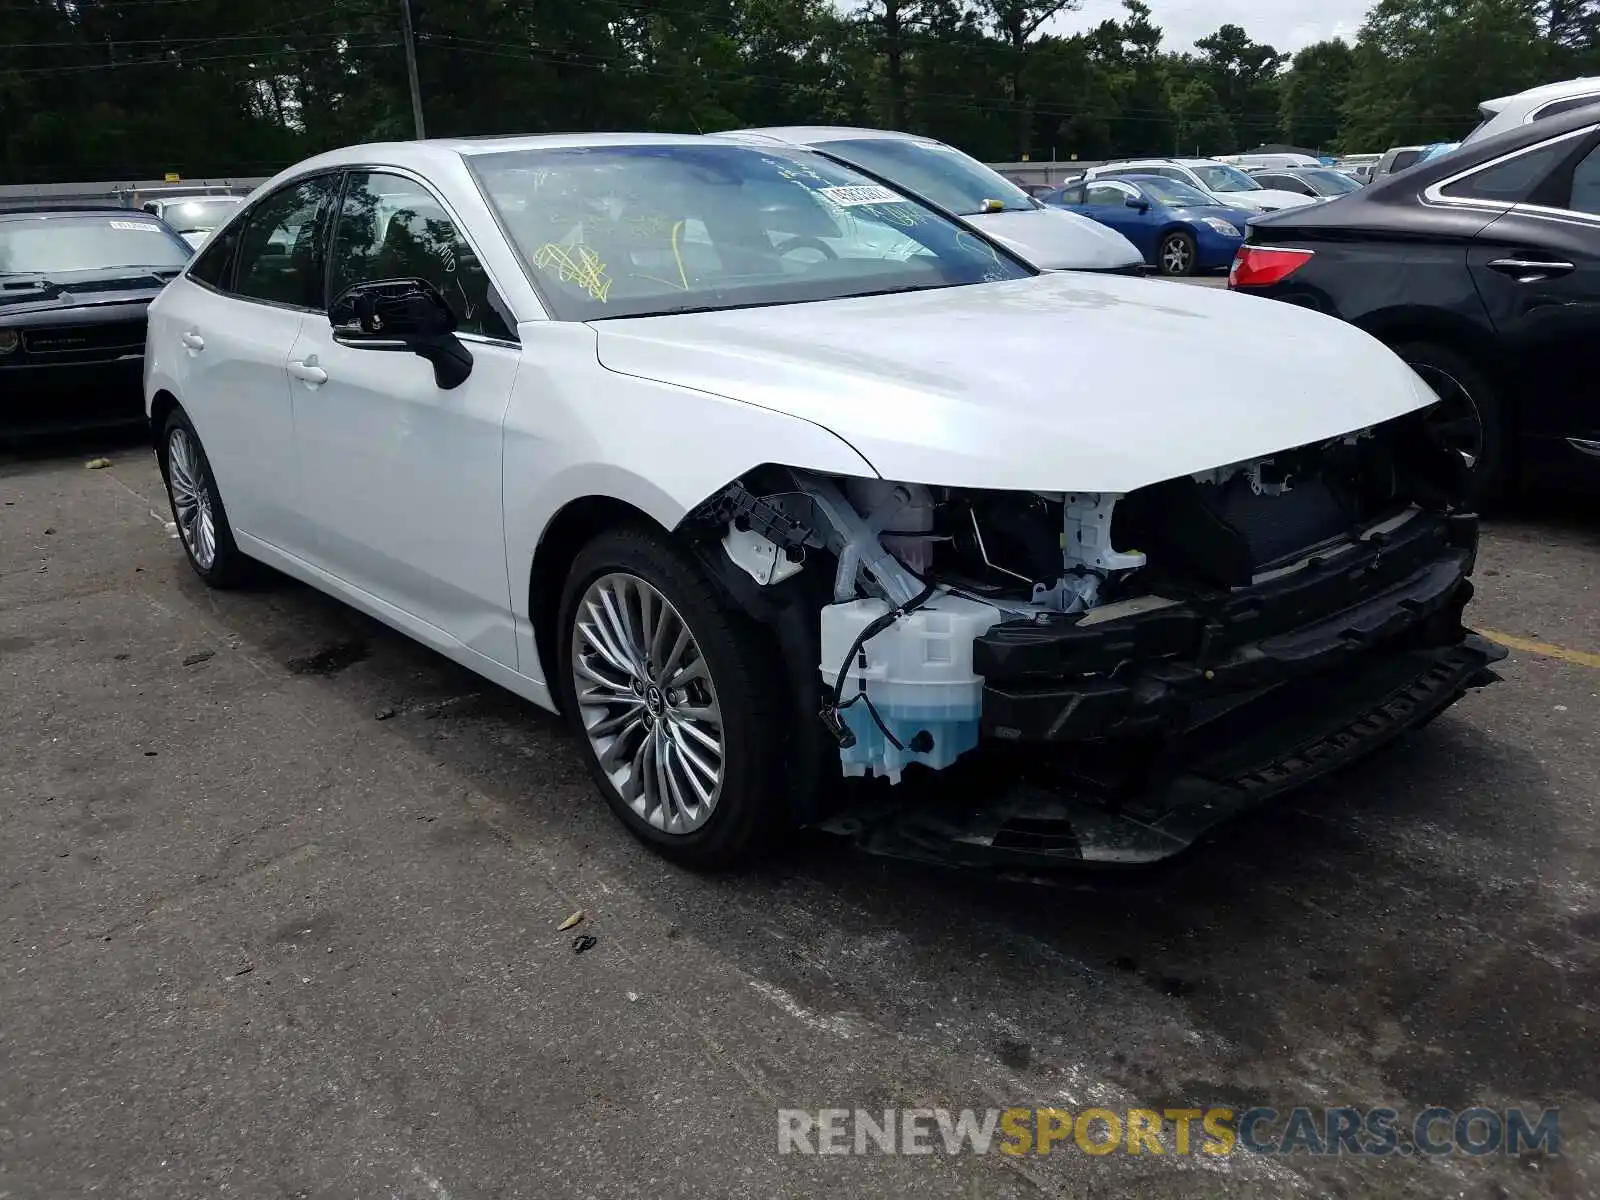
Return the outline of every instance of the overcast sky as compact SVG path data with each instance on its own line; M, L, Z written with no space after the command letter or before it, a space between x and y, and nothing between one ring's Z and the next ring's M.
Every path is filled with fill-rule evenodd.
M1197 37L1204 37L1226 22L1242 26L1255 42L1270 44L1279 50L1291 53L1309 44L1337 36L1353 40L1372 0L1145 0L1152 11L1152 20L1164 31L1164 50L1189 50ZM1065 35L1094 27L1104 20L1122 17L1121 0L1085 0L1082 10L1063 16L1054 31Z

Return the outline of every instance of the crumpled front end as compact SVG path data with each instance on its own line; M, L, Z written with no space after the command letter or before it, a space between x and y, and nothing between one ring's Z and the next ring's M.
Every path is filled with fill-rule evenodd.
M1501 651L1463 627L1478 539L1477 518L1460 507L1464 469L1415 413L1354 434L1139 489L1126 495L975 491L767 469L730 487L690 519L721 539L721 553L748 589L793 595L809 637L786 648L810 683L808 702L845 776L934 779L934 787L900 789L831 819L874 850L979 865L1154 861L1180 851L1233 813L1354 759L1435 716L1470 688L1489 681Z

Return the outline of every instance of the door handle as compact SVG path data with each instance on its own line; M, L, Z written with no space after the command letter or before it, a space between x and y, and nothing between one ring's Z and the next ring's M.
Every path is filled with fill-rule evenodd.
M289 362L287 369L291 376L312 386L316 386L326 383L329 378L328 373L324 369L317 365L314 358L306 360L297 360Z
M1518 283L1536 282L1542 279L1569 274L1576 269L1574 263L1551 260L1532 260L1516 258L1494 259L1487 264L1490 269L1514 277Z
M193 352L201 352L205 347L205 341L198 333L190 331L182 334L180 340L187 349Z

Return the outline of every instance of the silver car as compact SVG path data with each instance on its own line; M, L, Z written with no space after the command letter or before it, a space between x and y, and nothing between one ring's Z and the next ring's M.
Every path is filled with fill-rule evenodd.
M810 149L874 177L901 192L934 205L1005 246L1039 269L1143 272L1144 260L1137 248L1120 233L1080 215L1048 207L986 165L951 146L926 137L880 130L845 127L785 127L742 130L718 137Z
M165 221L189 244L197 248L222 224L234 213L245 197L240 196L188 195L146 201L141 208Z

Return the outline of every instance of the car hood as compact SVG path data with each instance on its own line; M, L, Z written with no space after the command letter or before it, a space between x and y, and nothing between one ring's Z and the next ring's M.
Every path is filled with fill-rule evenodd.
M32 318L44 317L63 311L152 301L166 285L164 280L149 275L134 279L100 280L82 284L30 283L25 280L0 279L0 320L9 324L32 323Z
M603 367L783 412L826 428L853 446L886 479L957 487L1117 493L1350 432L1421 407L1435 399L1419 377L1386 347L1350 325L1296 306L1215 290L1123 276L1058 273L999 283L824 302L592 322ZM759 449L773 462L786 462L782 444ZM689 435L716 437L715 427Z
M1124 268L1144 262L1141 253L1125 236L1087 217L1055 208L1045 208L1028 211L1010 211L962 216L962 221L1006 246L1036 267L1046 270L1074 269L1103 270Z

